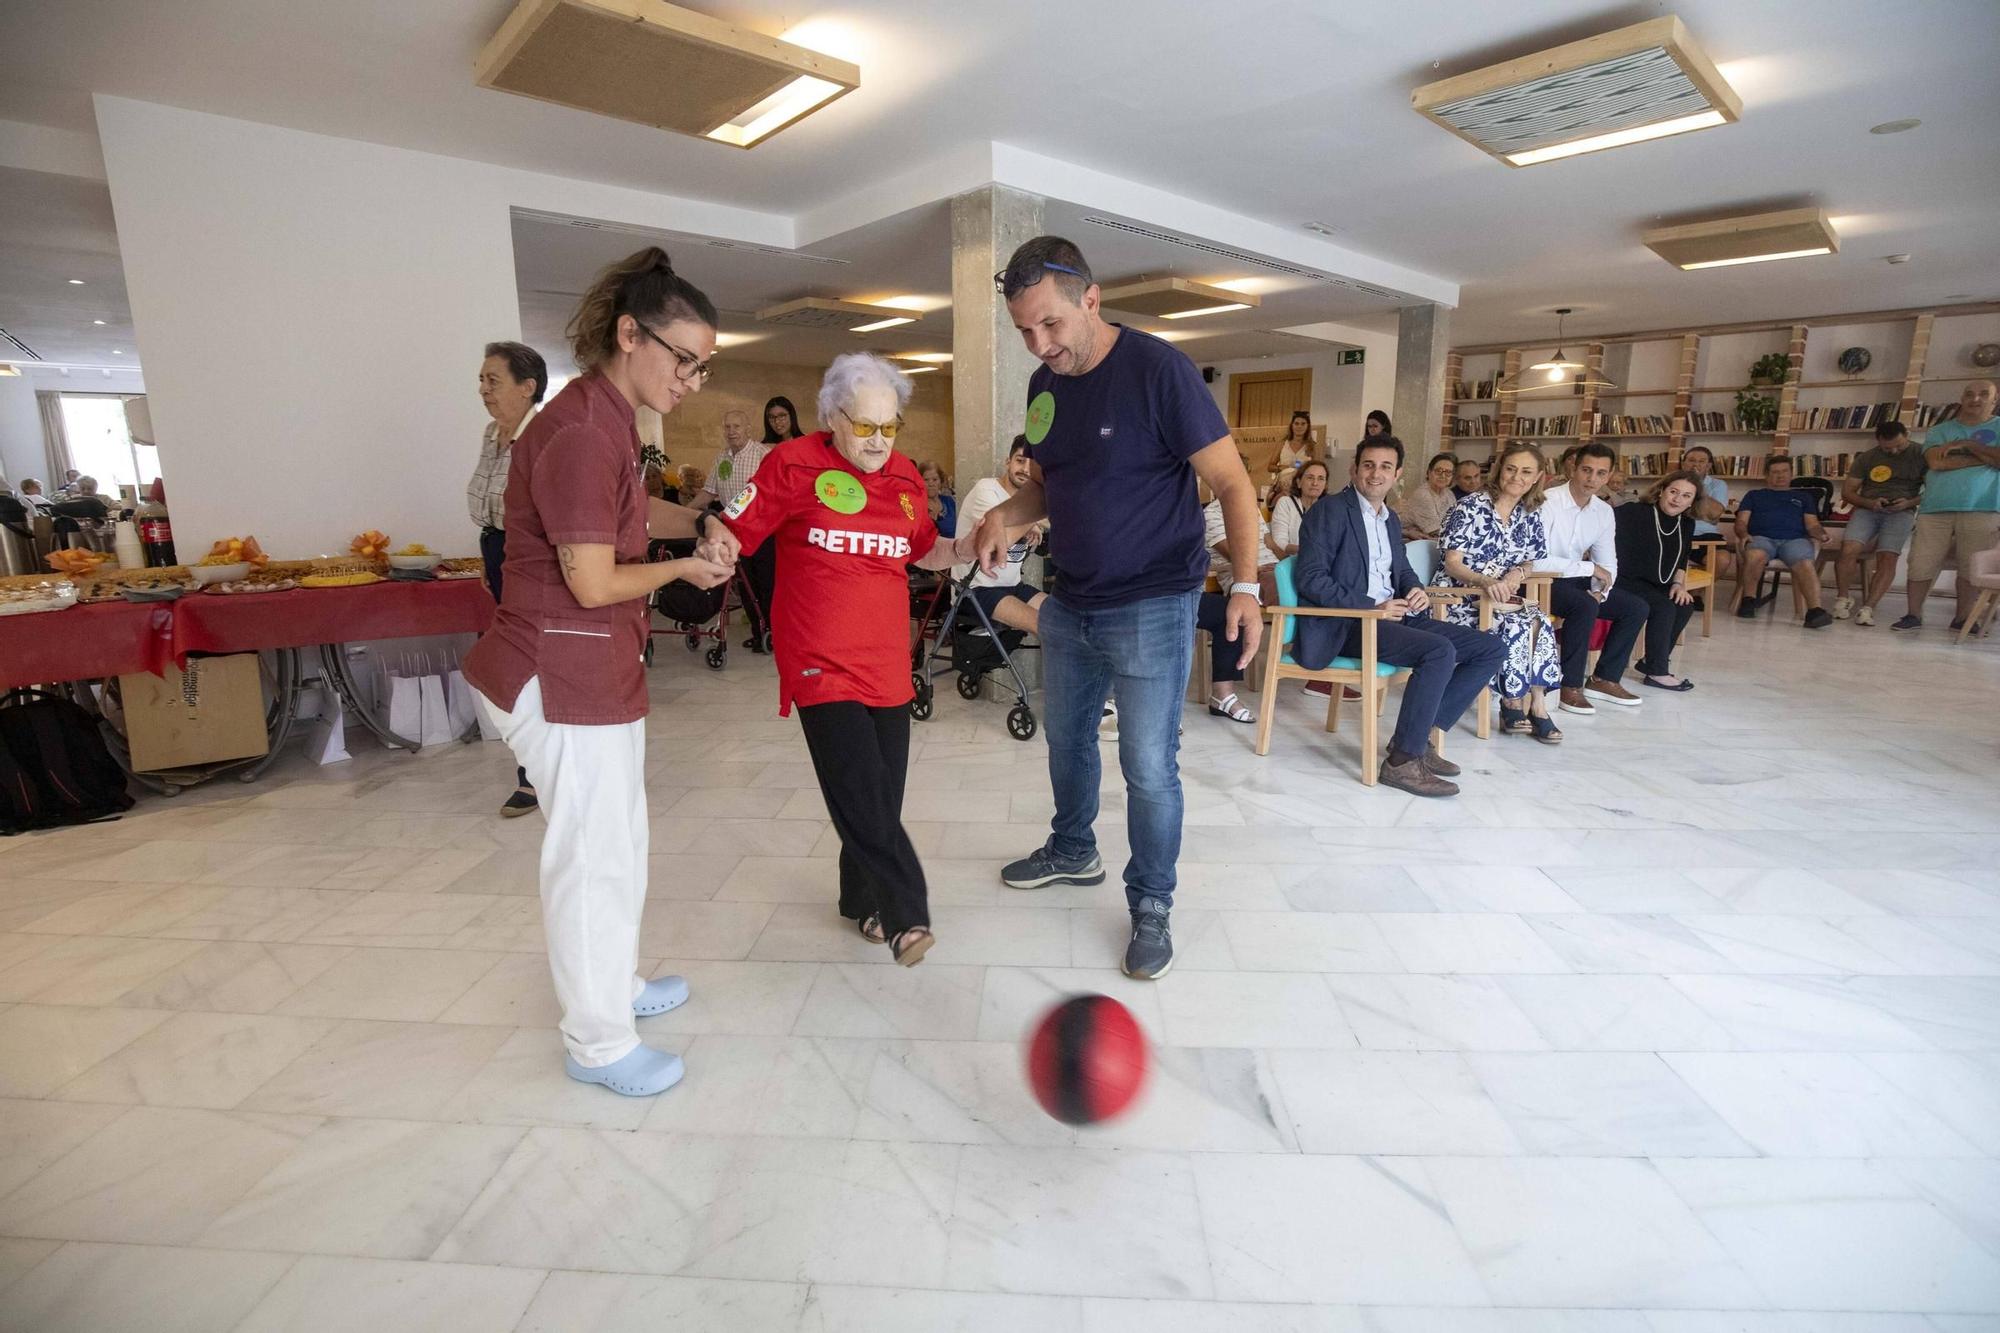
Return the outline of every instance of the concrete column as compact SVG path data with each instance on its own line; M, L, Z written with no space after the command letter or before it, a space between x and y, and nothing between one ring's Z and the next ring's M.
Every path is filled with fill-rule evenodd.
M1402 308L1399 315L1393 418L1398 436L1405 444L1406 466L1421 469L1423 461L1441 448L1445 360L1449 350L1449 308L1434 303Z
M1011 441L1023 428L1028 379L1038 364L1023 344L991 279L1018 246L1043 232L1044 199L999 185L988 185L951 199L953 356L954 478L961 497L980 478L997 473Z

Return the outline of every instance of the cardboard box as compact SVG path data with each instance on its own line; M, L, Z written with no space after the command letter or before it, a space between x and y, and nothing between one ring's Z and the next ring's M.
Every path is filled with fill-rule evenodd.
M269 752L258 654L250 653L220 657L191 659L186 674L170 668L165 679L143 672L120 677L120 689L133 768L143 772L178 770L200 764L257 757Z

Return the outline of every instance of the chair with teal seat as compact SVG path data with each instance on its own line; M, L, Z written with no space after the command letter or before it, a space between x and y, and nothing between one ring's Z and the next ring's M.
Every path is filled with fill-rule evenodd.
M1390 682L1409 671L1378 660L1378 626L1386 613L1376 609L1321 608L1300 606L1294 580L1295 557L1288 557L1274 568L1278 604L1264 610L1271 623L1271 636L1278 649L1267 653L1255 753L1267 755L1277 708L1278 685L1281 680L1323 681L1332 684L1325 731L1337 732L1342 686L1351 686L1361 694L1362 784L1375 786L1382 758L1378 723ZM1333 617L1360 620L1362 633L1359 657L1336 657L1326 668L1312 669L1301 666L1293 656L1299 616Z

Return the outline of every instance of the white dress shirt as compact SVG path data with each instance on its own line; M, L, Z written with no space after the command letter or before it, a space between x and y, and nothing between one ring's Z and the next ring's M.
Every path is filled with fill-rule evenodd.
M1387 505L1371 505L1357 489L1354 493L1360 509L1369 549L1369 572L1368 595L1372 602L1378 605L1394 596L1392 554L1387 525Z
M1566 483L1547 494L1541 513L1547 539L1548 557L1535 563L1535 570L1563 577L1591 577L1595 572L1594 566L1602 566L1615 581L1617 570L1614 511L1609 504L1593 495L1584 506L1577 503L1571 486Z

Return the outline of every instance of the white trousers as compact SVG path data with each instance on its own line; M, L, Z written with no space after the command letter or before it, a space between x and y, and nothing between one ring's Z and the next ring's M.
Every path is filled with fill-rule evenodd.
M639 1045L632 1005L646 982L637 973L639 928L647 890L649 830L644 782L645 721L616 725L572 725L545 721L538 677L529 679L509 713L479 693L479 705L527 773L547 825L540 858L540 891L551 973L563 1015L560 1027L569 1054L584 1067L601 1067L624 1057Z

